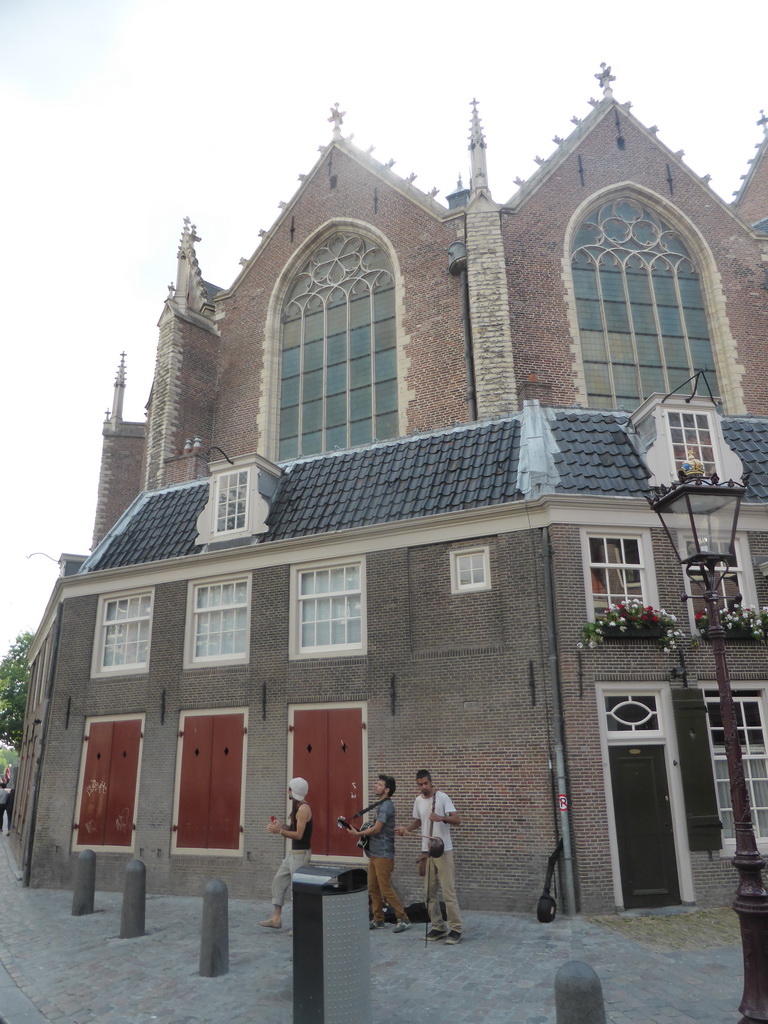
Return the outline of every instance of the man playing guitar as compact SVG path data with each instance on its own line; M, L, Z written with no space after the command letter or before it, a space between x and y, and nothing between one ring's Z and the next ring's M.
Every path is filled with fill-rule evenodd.
M371 930L384 927L383 905L385 900L395 912L398 920L393 933L400 933L410 928L410 922L403 908L402 903L391 882L394 864L395 810L391 798L396 788L395 778L387 775L379 775L374 787L376 802L376 821L357 829L346 822L342 822L354 834L368 840L369 867L368 874L368 888L372 906L373 917L370 923Z

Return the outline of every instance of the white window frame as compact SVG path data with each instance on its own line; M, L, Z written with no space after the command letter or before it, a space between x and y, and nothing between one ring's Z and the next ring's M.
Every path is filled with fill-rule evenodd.
M670 458L673 467L677 469L687 458L689 450L703 464L705 475L709 476L715 472L719 472L719 456L716 431L712 412L708 410L696 409L680 409L668 408L666 412L669 431L668 438ZM689 432L689 437L683 444L681 449L675 452L675 445L672 435L673 430L678 428L672 421L672 417L680 417L681 421L685 416L699 417L706 421L706 429L709 436L709 443L708 447L711 452L711 458L704 458L704 447L700 440L700 425L694 423L693 427L687 428L681 422L680 427L684 433ZM696 438L695 442L692 437Z
M215 495L213 513L213 534L218 538L244 533L249 522L250 488L250 468L232 466L229 470L219 473L215 478ZM236 487L235 512L230 510L231 500L228 492ZM227 525L232 518L236 519L233 525ZM233 477L238 479L233 482Z
M753 798L754 788L750 785L752 778L749 763L754 759L768 760L768 683L744 683L732 688L735 706L746 700L758 700L766 749L764 754L750 754L749 743L742 745L742 754L753 822L758 849L765 855L768 851L768 827L765 835L760 836L757 814ZM721 755L715 753L711 727L708 731L717 794L718 814L726 807L730 810L730 784L728 780L727 763L724 751ZM736 846L735 838L727 837L723 830L721 857L728 858L733 856ZM715 687L710 684L703 688L706 704L719 703L719 696ZM722 778L718 777L718 764L727 766ZM727 804L721 803L722 792L728 793ZM758 697L745 696L746 692L758 691Z
M100 595L97 613L95 636L93 647L91 673L93 677L109 677L117 675L146 674L149 670L151 651L152 626L154 607L154 587L139 590ZM117 665L104 665L108 629L115 627L120 621L127 624L147 622L147 636L141 641L146 643L146 657L144 661L127 662ZM116 603L149 597L149 610L147 614L124 619L107 621L106 616L111 605ZM132 643L136 641L125 641Z
M731 570L738 578L738 590L742 596L741 605L757 606L757 599L747 534L739 533L735 536L736 566ZM703 600L703 591L693 582L689 580L683 571L682 573L686 592L695 598ZM696 631L696 604L692 600L686 602L690 627L692 631ZM678 531L678 548L681 552L686 549L687 540L692 540L691 534L684 531ZM721 609L726 611L726 601L725 596L721 603Z
M479 546L473 548L459 549L450 551L451 593L456 594L461 594L487 591L491 589L489 546ZM463 559L473 558L475 559L479 556L481 560L480 564L482 568L482 579L478 582L463 583L461 579L462 571L461 563ZM474 575L475 567L471 566L469 571Z
M189 669L215 665L245 664L249 663L252 603L252 574L234 575L220 576L190 581L188 585L184 656L184 668ZM209 655L197 655L197 628L199 617L213 610L226 610L240 608L244 606L246 610L246 618L244 648L242 652L220 653ZM246 587L245 603L205 609L197 608L197 596L203 588L217 587L244 583Z
M651 535L650 530L626 529L619 526L605 524L604 528L585 528L581 530L581 538L586 609L590 622L601 611L596 609L592 584L592 562L590 550L590 540L594 538L618 538L624 540L636 540L639 546L640 560L641 593L640 598L645 606L649 605L658 608L658 596L654 568ZM606 606L610 603L606 598Z
M290 642L289 657L294 660L344 656L358 656L367 654L366 571L365 556L359 556L291 566L290 597ZM307 574L356 566L359 572L359 589L354 591L337 592L336 596L359 594L360 610L360 640L349 643L333 643L305 647L302 642L302 606L315 599L315 595L301 595L302 578ZM333 597L333 592L328 591L328 595Z

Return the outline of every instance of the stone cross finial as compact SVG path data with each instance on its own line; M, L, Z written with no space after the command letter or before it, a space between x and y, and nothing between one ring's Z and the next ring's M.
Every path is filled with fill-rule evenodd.
M330 110L330 117L327 119L329 123L333 123L333 132L335 137L341 137L341 124L342 126L344 116L346 116L346 111L339 111L339 104L337 101Z
M761 118L756 122L758 126L762 126L767 135L768 133L768 116L766 116L765 111L761 108Z
M184 217L184 225L183 236L189 236L192 243L201 241L201 239L196 233L196 225L191 223L190 217Z
M593 76L599 81L599 82L604 91L604 96L612 95L612 90L610 84L617 77L611 74L611 66L606 64L605 62L601 62L601 72Z

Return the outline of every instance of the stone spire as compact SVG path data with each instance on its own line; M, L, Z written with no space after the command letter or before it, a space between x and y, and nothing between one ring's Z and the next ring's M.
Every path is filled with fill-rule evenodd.
M208 303L208 294L203 280L195 250L195 243L202 240L196 233L196 225L192 224L189 217L185 217L177 255L177 277L175 286L169 286L168 299L174 300L180 307L189 308L197 312L201 311Z
M472 105L471 131L469 145L471 164L471 191L473 195L482 189L489 193L486 157L486 145L477 109L477 101L473 98Z
M114 424L122 422L123 418L123 412L124 396L126 381L125 352L121 352L120 357L120 361L115 378L113 403L111 415L107 418Z
M96 546L142 488L142 469L144 456L146 427L144 423L132 422L123 420L123 409L126 378L125 352L121 352L114 384L113 409L107 412L102 428L102 454L92 548Z

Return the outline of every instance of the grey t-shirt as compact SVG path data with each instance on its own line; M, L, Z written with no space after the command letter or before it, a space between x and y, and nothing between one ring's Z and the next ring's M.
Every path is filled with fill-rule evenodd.
M385 799L377 809L376 820L384 823L381 831L370 837L368 851L370 856L386 858L394 858L395 850L394 838L395 816L395 809L393 803L390 799Z

